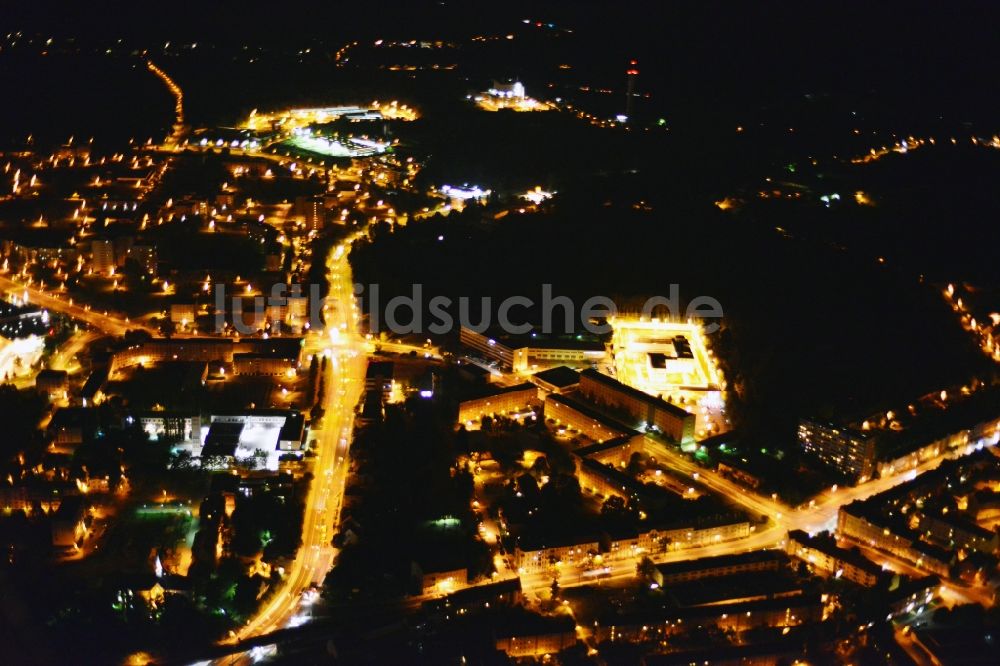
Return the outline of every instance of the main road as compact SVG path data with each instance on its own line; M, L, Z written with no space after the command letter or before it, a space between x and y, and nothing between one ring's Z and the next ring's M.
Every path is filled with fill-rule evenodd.
M714 471L704 469L686 457L648 438L646 452L671 469L684 473L750 514L751 520L766 518L766 522L755 525L749 537L716 543L704 546L674 550L652 557L655 562L662 563L758 550L782 545L789 530L799 529L811 533L835 529L839 508L853 501L873 496L938 466L944 458L929 460L910 472L873 480L855 487L841 488L833 486L802 507L790 507L774 497L762 496ZM562 567L559 572L559 585L566 587L632 578L641 559L641 555L607 562L602 574L582 565ZM553 577L553 572L537 572L521 576L523 590L538 592L550 587ZM946 587L959 598L986 601L978 592L947 583ZM871 558L886 568L893 568L884 555Z
M14 280L6 276L0 276L0 289L5 293L15 292L26 296L28 302L83 322L102 332L116 336L122 336L129 330L145 330L155 335L157 331L148 326L137 321L130 321L128 317L121 317L106 311L95 311L88 305L75 302L67 294L52 293Z
M325 380L324 413L322 426L313 431L317 435L313 443L318 449L305 507L302 544L276 592L247 624L231 634L227 642L232 643L271 632L297 623L297 618L309 589L321 583L332 565L335 554L331 541L340 517L349 461L348 457L355 407L363 389L367 361L365 340L359 335L357 311L353 301L353 284L345 246L338 246L331 254L328 261L329 294L324 306L325 329L309 336L305 348L328 358ZM233 657L227 657L219 662L230 664Z

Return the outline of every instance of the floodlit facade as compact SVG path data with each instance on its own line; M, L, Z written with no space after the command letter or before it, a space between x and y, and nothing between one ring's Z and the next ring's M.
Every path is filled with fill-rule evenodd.
M680 407L668 403L622 383L595 370L586 370L581 373L580 393L603 410L611 410L631 419L637 427L657 430L681 444L694 441L695 416Z
M473 426L487 416L499 416L514 417L515 415L528 412L537 401L538 388L532 383L524 383L481 397L464 401L459 404L458 422L468 427Z
M604 416L591 407L568 396L552 394L545 400L544 413L546 420L553 420L556 426L573 429L591 440L599 443L633 433L631 429Z

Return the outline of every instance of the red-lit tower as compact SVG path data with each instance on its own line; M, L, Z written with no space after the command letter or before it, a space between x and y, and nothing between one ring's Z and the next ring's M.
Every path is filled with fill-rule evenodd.
M633 59L629 61L629 66L627 70L627 82L626 99L625 114L630 120L633 112L633 103L635 84L639 71L637 68L637 61Z

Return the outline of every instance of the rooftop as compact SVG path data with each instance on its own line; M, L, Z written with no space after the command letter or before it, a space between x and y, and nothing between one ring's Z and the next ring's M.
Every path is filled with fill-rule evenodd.
M536 373L532 377L560 389L562 389L579 384L580 378L579 372L566 366L558 366L553 368Z
M581 377L586 377L605 386L660 409L664 410L678 417L683 418L691 414L687 411L660 398L651 395L622 383L613 378L593 369L588 369L581 372Z
M774 562L781 566L788 562L788 557L782 550L761 550L744 553L722 555L656 565L662 575L674 575L706 570L753 564Z

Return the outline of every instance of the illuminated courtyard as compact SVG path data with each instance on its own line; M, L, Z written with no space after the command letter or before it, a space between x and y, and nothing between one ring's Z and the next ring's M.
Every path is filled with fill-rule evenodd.
M711 351L707 345L701 324L695 323L684 323L634 317L615 317L609 321L613 329L612 346L613 365L618 380L627 385L681 406L696 414L698 435L702 436L724 430L723 408L725 384Z

